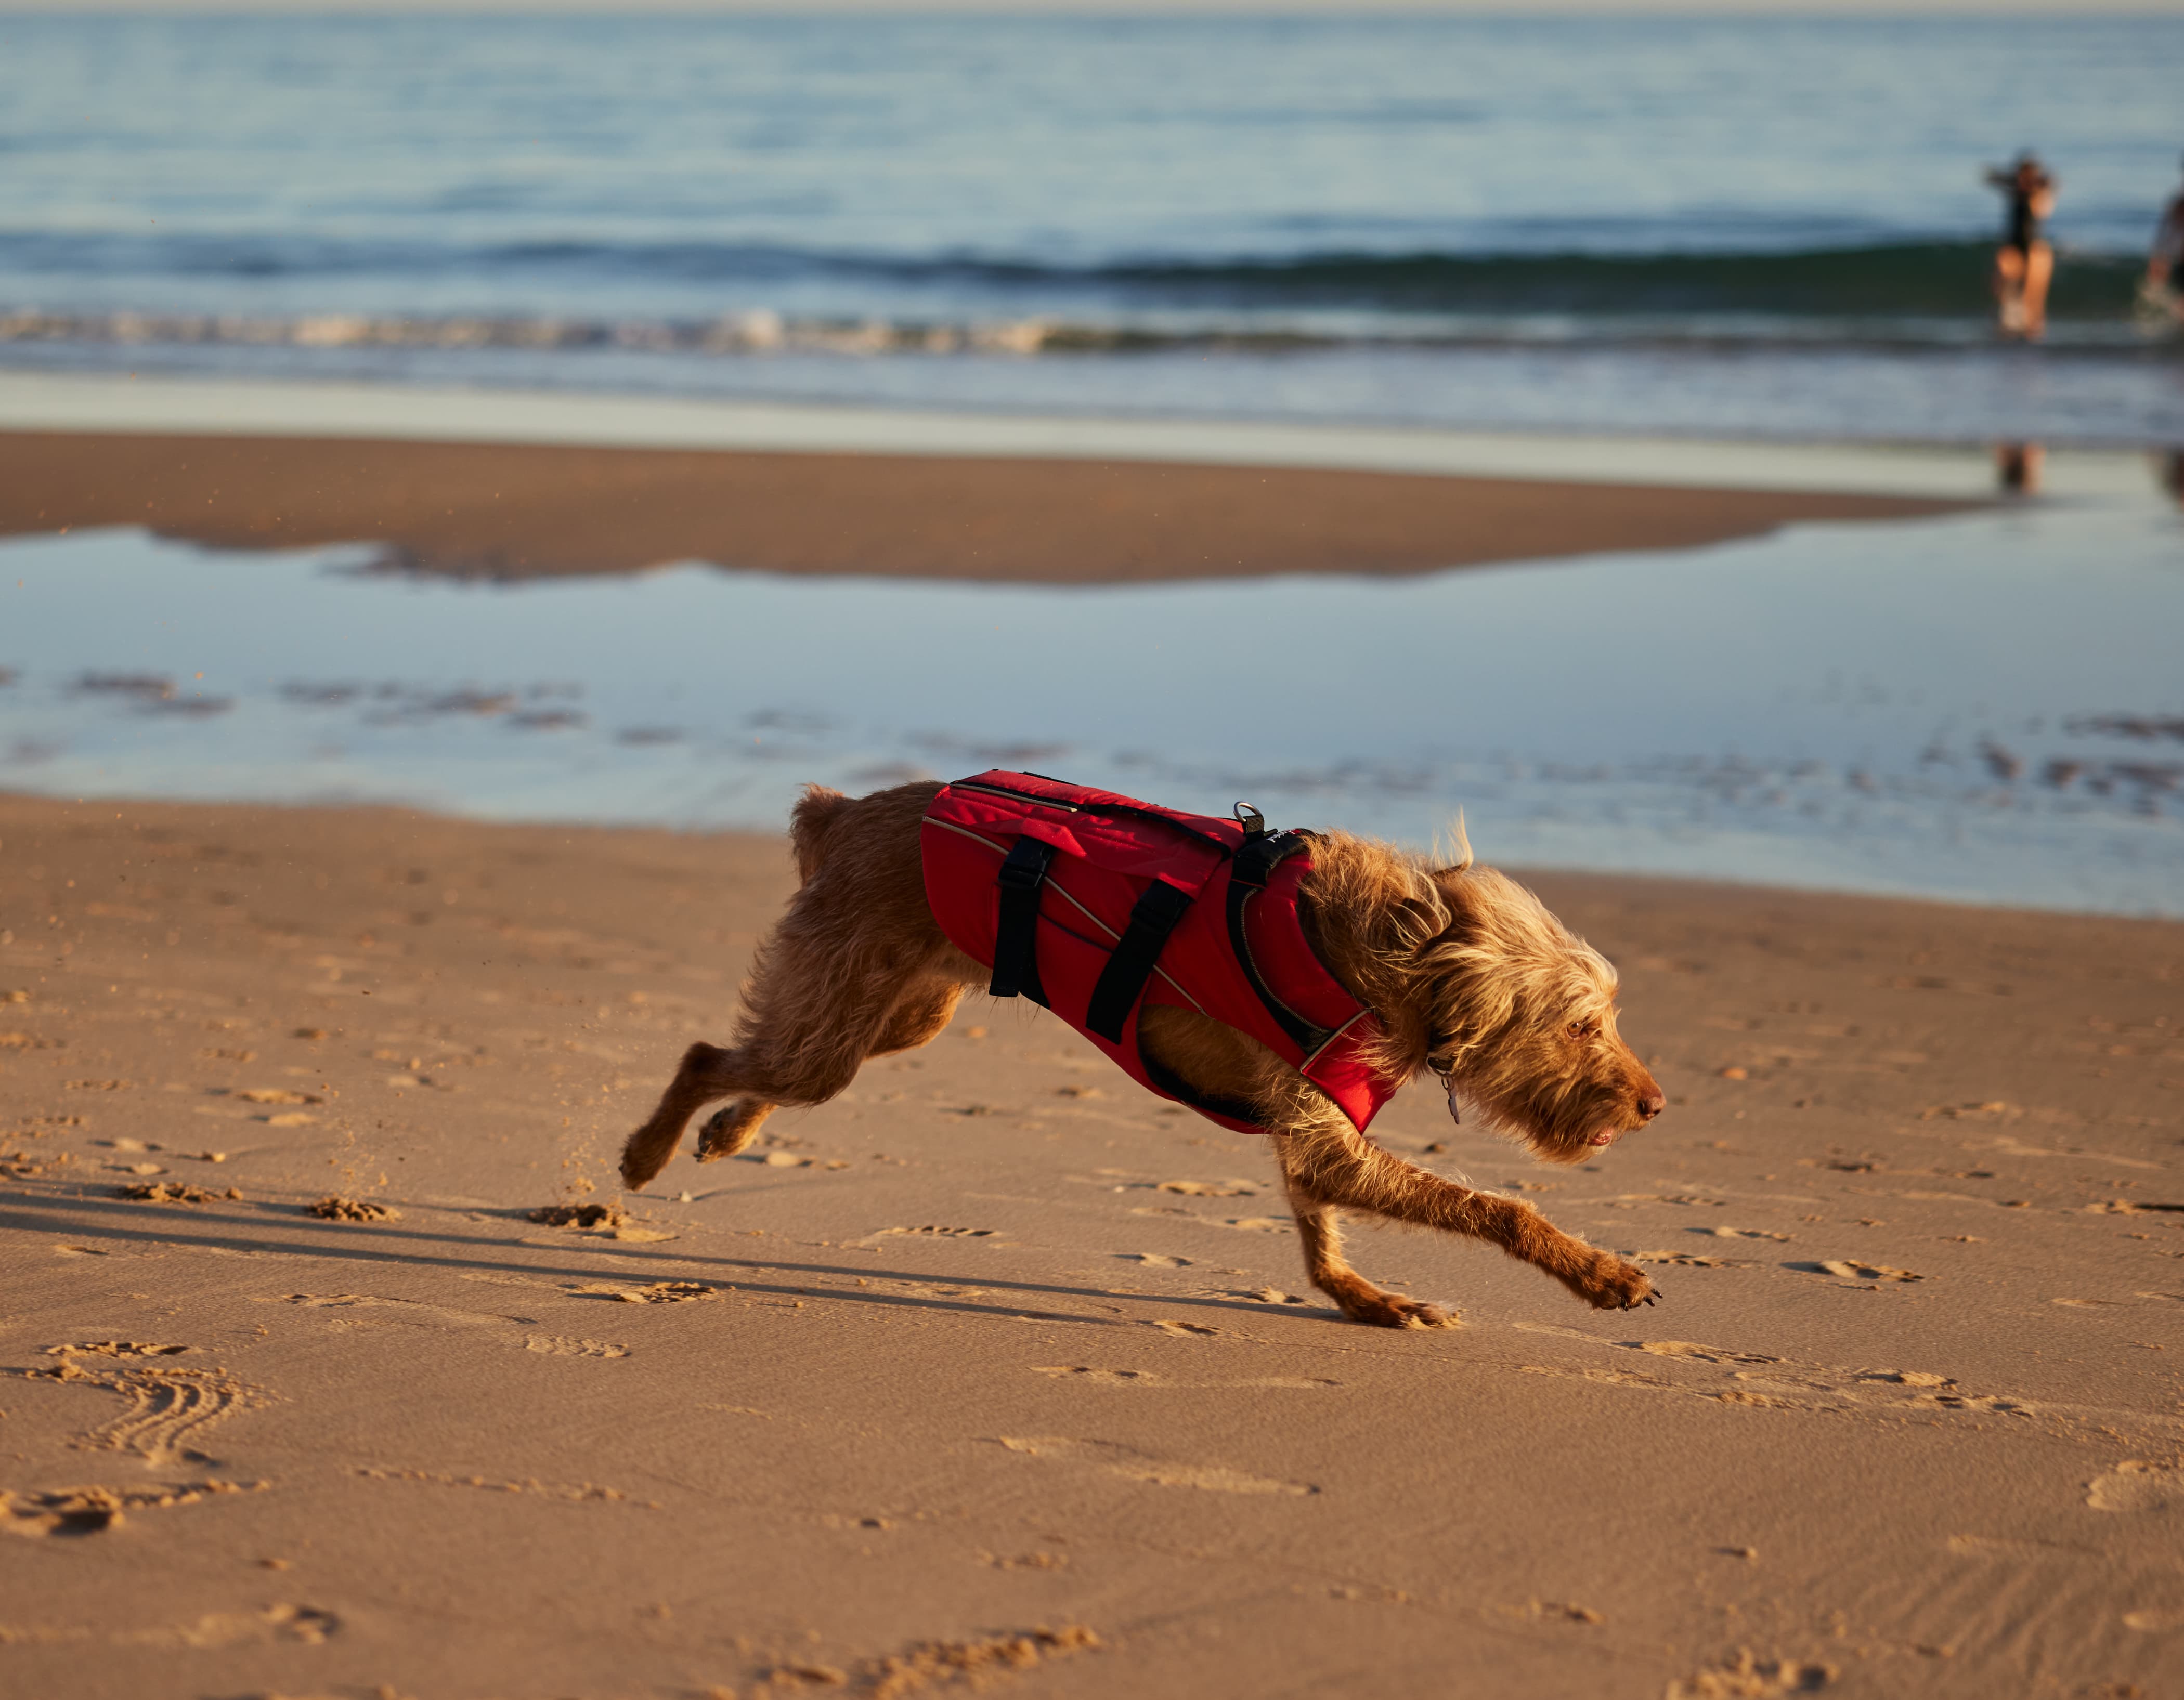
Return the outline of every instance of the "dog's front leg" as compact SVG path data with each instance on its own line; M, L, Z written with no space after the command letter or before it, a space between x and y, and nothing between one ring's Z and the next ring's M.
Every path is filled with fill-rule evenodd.
M1299 1116L1277 1140L1292 1198L1299 1200L1298 1223L1315 1281L1357 1319L1401 1326L1423 1319L1373 1314L1385 1308L1369 1303L1354 1309L1341 1288L1322 1280L1315 1263L1314 1233L1304 1225L1306 1210L1338 1207L1481 1238L1553 1276L1595 1308L1627 1309L1653 1299L1652 1283L1637 1266L1556 1229L1529 1204L1468 1188L1412 1165L1367 1141L1336 1114ZM1361 1281L1337 1253L1329 1276L1339 1284L1346 1276L1383 1300L1394 1298Z

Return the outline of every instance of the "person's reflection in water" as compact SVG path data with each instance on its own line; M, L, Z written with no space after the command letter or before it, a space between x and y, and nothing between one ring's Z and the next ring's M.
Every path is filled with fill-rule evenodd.
M2039 493L2044 467L2044 447L2039 443L2012 442L1997 445L1996 454L1998 487L2004 494L2029 496Z
M2184 447L2172 447L2160 456L2158 462L2159 481L2165 492L2181 506L2184 506Z

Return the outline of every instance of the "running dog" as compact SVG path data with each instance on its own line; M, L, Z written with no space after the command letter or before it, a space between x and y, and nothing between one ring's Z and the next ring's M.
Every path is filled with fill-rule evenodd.
M1368 1015L1365 1060L1382 1091L1430 1071L1459 1103L1550 1164L1585 1162L1653 1119L1666 1105L1662 1089L1617 1033L1615 970L1522 886L1469 856L1445 867L1376 842L1330 831L1304 836L1292 909L1320 966ZM855 798L815 785L793 810L791 834L800 887L756 955L732 1045L692 1044L651 1118L627 1140L620 1167L625 1186L639 1190L664 1169L697 1109L729 1097L703 1130L697 1158L712 1162L744 1150L776 1107L820 1105L843 1091L866 1058L924 1046L946 1026L964 992L1000 978L950 939L929 900L923 833L944 786L916 782ZM1639 1267L1554 1227L1532 1205L1436 1176L1372 1142L1350 1113L1272 1047L1187 1003L1144 997L1132 1020L1133 1071L1223 1122L1268 1135L1291 1204L1310 1281L1352 1319L1385 1327L1454 1325L1446 1311L1369 1282L1344 1258L1337 1221L1343 1210L1478 1237L1545 1271L1595 1308L1628 1309L1656 1296ZM1142 816L1221 825L1111 798Z

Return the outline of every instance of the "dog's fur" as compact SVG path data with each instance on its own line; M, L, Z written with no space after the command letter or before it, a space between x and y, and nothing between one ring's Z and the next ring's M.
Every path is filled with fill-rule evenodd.
M1652 1119L1665 1104L1658 1086L1616 1032L1614 969L1518 884L1468 859L1443 868L1372 842L1333 832L1318 839L1301 892L1311 942L1338 979L1379 1016L1385 1033L1378 1064L1397 1079L1433 1070L1490 1124L1523 1140L1543 1161L1576 1164ZM693 1044L650 1119L627 1139L621 1163L625 1186L640 1189L666 1165L691 1115L710 1101L734 1098L705 1125L696 1155L709 1162L741 1152L776 1107L818 1105L844 1089L866 1058L924 1045L946 1026L965 989L984 985L989 971L950 944L924 897L919 822L940 786L918 782L855 798L813 786L792 813L792 841L801 882L783 920L757 952L733 1045ZM1209 1095L1253 1103L1272 1136L1312 1282L1354 1319L1388 1326L1448 1325L1437 1307L1380 1289L1354 1271L1340 1253L1338 1209L1479 1236L1550 1274L1595 1307L1628 1308L1654 1296L1639 1268L1554 1228L1529 1203L1470 1188L1408 1164L1368 1140L1302 1075L1256 1042L1193 1010L1155 1003L1139 1016L1145 1052Z

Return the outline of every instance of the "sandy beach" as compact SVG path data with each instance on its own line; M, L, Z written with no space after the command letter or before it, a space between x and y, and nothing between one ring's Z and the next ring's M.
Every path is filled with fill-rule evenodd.
M702 1169L687 1159L593 1227L533 1222L539 1207L616 1205L610 1157L690 1038L721 1035L747 954L789 885L775 837L483 825L398 813L0 800L0 1665L17 1693L588 1695L943 1692L976 1681L1011 1694L2120 1695L2178 1692L2184 1188L2178 1175L2184 927L1604 877L1540 876L1540 892L1623 967L1626 1031L1672 1096L1668 1115L1596 1167L1545 1171L1408 1092L1375 1129L1395 1149L1535 1199L1560 1225L1646 1261L1666 1299L1635 1316L1596 1314L1483 1248L1361 1229L1362 1266L1462 1308L1460 1332L1384 1333L1348 1325L1306 1289L1262 1153L1140 1093L1050 1019L977 999L928 1051L871 1066L837 1104L781 1119L748 1158Z
M1965 501L1867 493L1417 475L1341 469L939 455L704 451L604 446L75 431L0 431L0 536L136 525L166 536L228 547L292 548L326 543L376 542L422 571L506 578L623 571L691 559L777 571L1076 584L1333 572L1396 574L1609 550L1685 548L1765 533L1796 521L1902 519L1965 510Z

